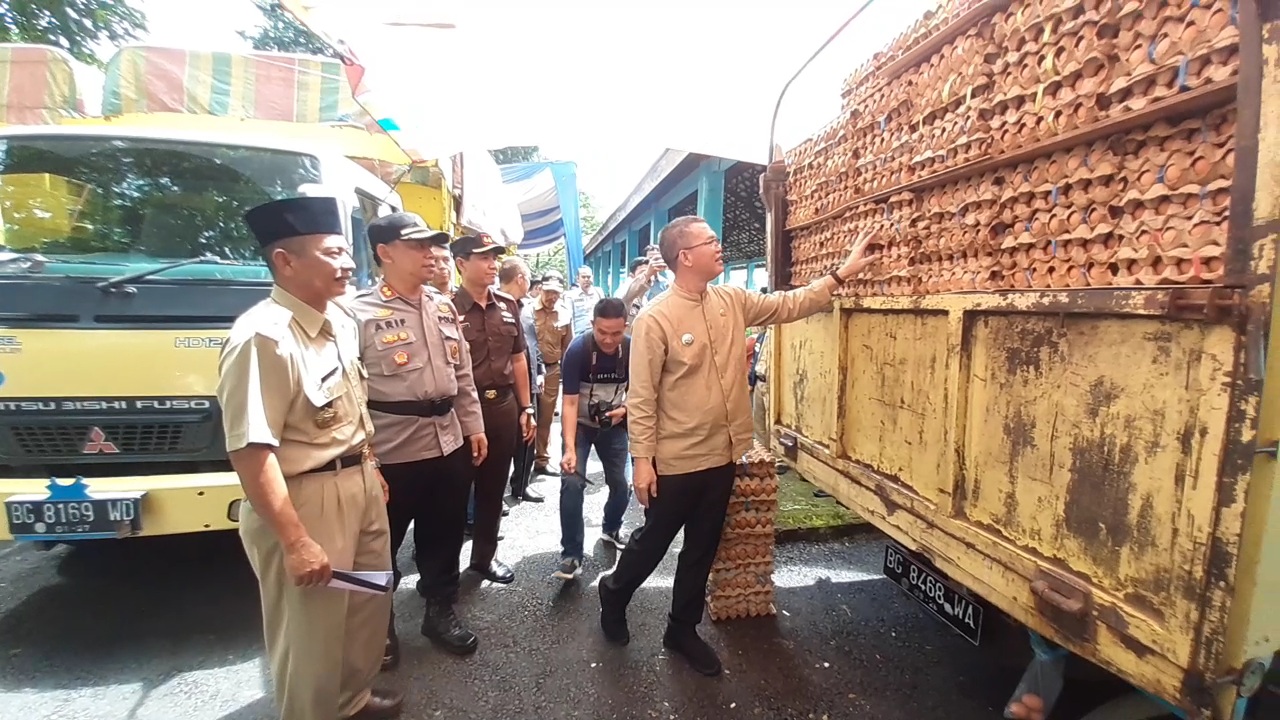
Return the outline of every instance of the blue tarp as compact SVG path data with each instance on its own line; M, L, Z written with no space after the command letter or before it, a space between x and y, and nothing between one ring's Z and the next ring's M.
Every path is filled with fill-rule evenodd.
M524 237L519 246L520 251L535 251L546 248L561 240L564 241L570 275L584 263L583 242L579 213L579 200L576 177L576 165L571 162L542 162L505 165L500 167L503 183L509 187L521 213Z

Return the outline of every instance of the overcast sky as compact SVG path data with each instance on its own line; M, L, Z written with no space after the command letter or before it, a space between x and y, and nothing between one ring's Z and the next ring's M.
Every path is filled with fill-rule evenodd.
M486 144L538 144L550 158L577 162L580 186L596 197L602 215L621 203L666 146L758 161L768 147L769 119L783 82L863 1L829 0L741 3L730 0L650 0L646 3L594 0L412 0L307 0L331 25L341 28L367 67L382 99L394 88L387 105L403 128L430 126L434 137L462 137ZM864 59L890 41L934 2L930 0L877 0L792 87L779 118L779 143L788 149L837 116L841 81ZM148 14L151 44L214 49L245 49L235 31L253 26L260 17L250 0L197 3L186 0L132 0ZM416 28L385 29L377 21L407 12L412 7L412 19L453 21L459 29L445 31ZM442 84L456 98L449 108L438 106Z

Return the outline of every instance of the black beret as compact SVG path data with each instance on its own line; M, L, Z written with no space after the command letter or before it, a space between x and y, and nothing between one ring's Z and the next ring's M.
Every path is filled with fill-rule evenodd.
M296 197L269 202L251 209L243 217L262 248L277 242L292 237L312 235L344 235L342 212L338 201L331 197Z
M399 240L426 239L439 246L447 246L451 238L447 232L435 230L427 225L419 215L409 212L398 212L377 219L369 223L366 230L371 247Z

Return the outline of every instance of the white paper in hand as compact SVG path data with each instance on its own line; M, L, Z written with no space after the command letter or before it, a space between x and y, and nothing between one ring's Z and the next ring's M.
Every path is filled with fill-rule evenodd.
M391 591L394 575L392 571L349 571L333 570L328 586L339 589L378 594L384 594Z

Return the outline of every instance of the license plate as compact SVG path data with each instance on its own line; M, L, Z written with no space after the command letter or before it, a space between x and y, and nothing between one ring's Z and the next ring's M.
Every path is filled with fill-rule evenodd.
M5 501L5 513L9 530L15 541L59 541L122 538L139 533L142 529L142 499L145 492L101 493L90 493L82 478L78 478L74 484L49 483L50 493L44 496L36 495L12 496Z
M980 643L983 616L983 609L981 605L915 560L905 550L893 545L886 545L883 571L885 576L897 583L906 593L975 645Z

